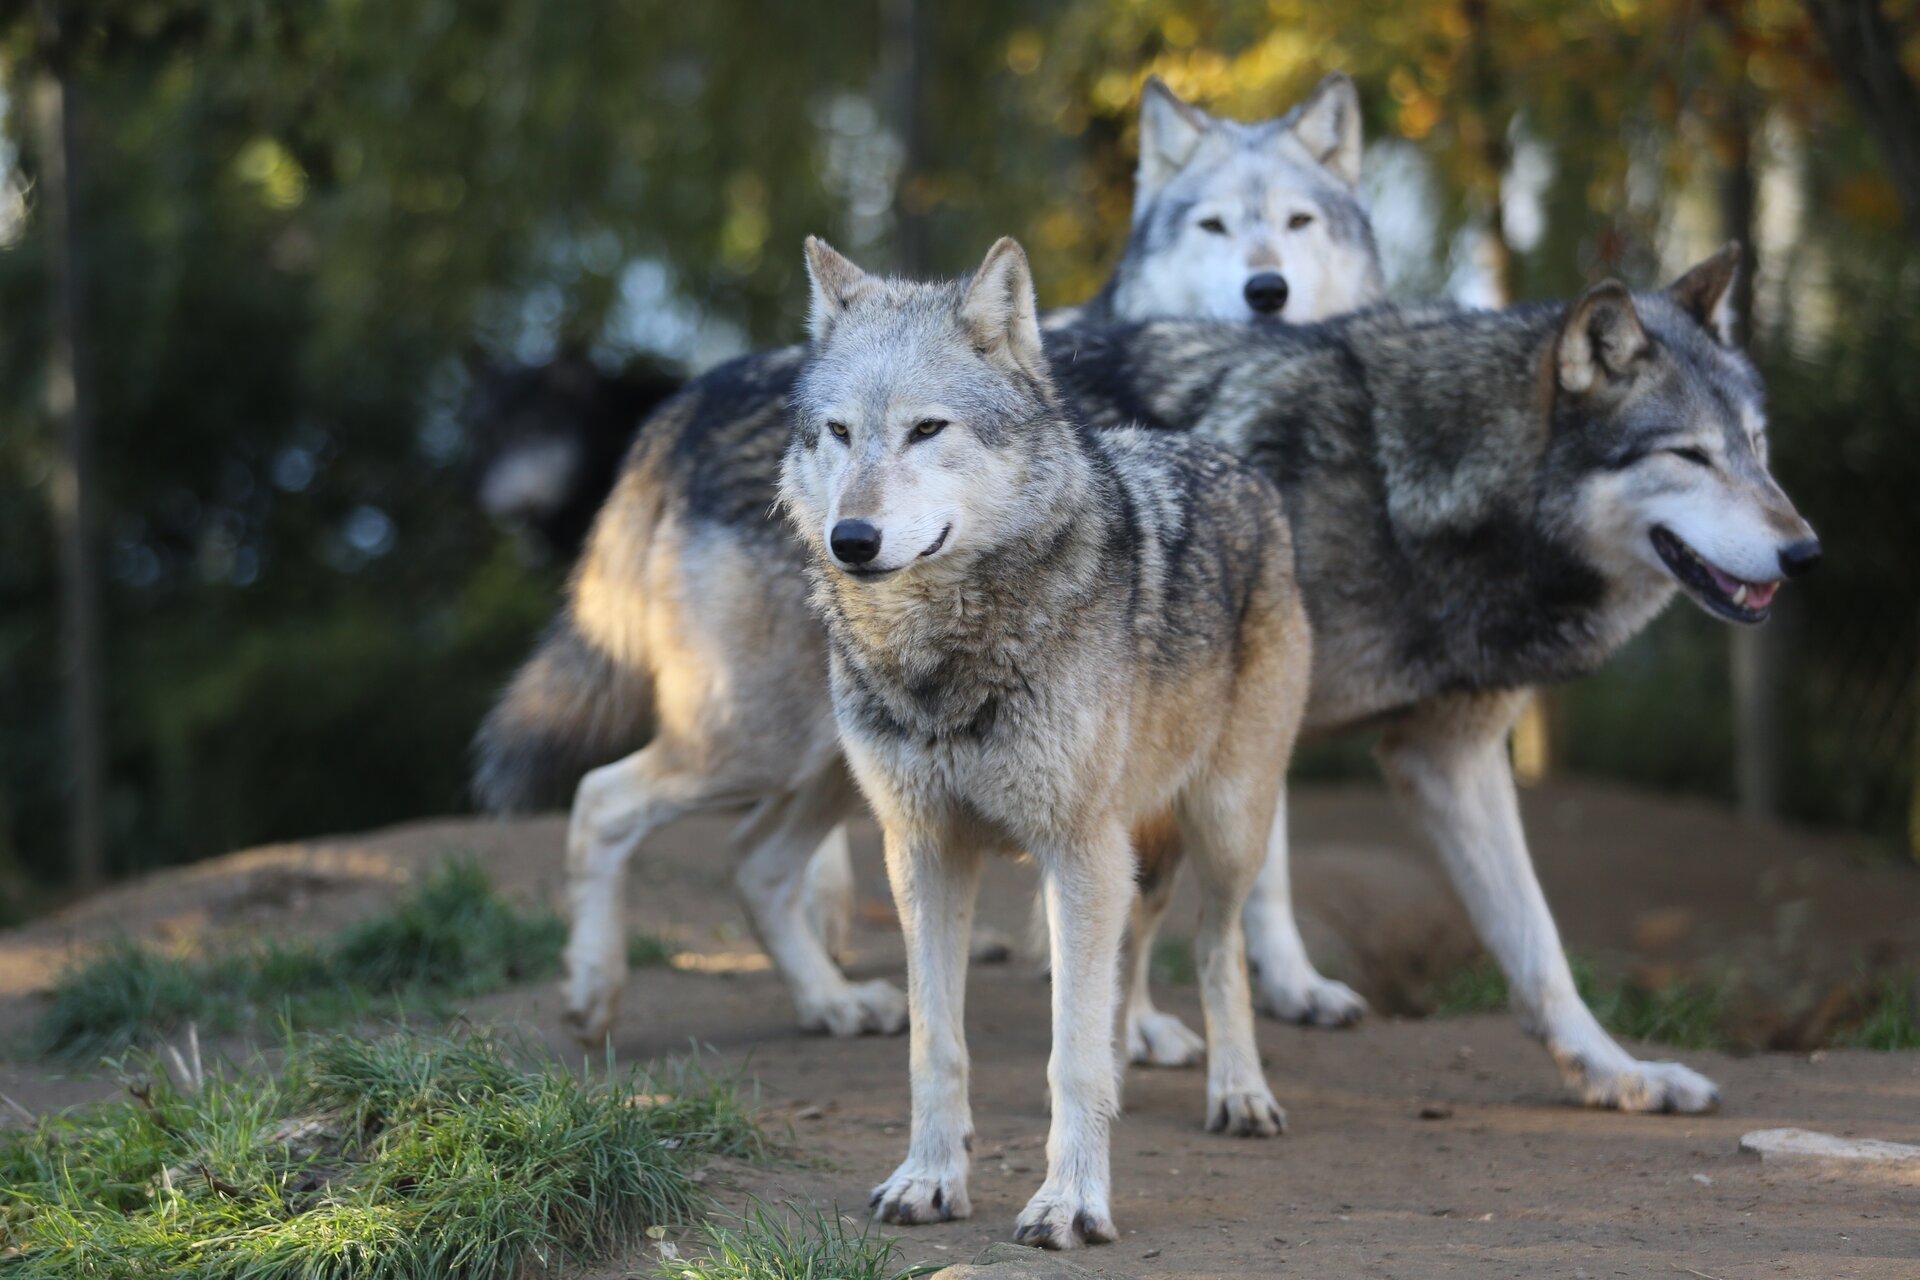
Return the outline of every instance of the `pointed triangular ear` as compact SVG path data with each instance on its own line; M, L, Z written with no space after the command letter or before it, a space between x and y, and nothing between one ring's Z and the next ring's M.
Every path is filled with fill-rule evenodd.
M1180 99L1158 76L1150 76L1143 87L1139 135L1139 159L1136 177L1136 209L1142 208L1145 198L1170 180L1189 160L1201 139L1214 124L1213 118L1201 109Z
M1047 378L1033 282L1027 257L1018 242L1005 236L994 244L965 288L957 313L977 348L990 359L1007 361L1044 382Z
M1693 267L1666 289L1667 295L1725 347L1737 346L1737 337L1733 301L1744 255L1743 245L1736 241L1723 246L1717 253Z
M1359 95L1354 81L1342 71L1327 75L1296 110L1289 132L1318 162L1348 185L1357 185L1360 178L1364 143Z
M805 242L805 256L811 287L809 329L814 342L823 341L838 318L870 283L870 278L862 269L817 237L809 236Z
M1608 280L1591 288L1569 307L1557 338L1556 360L1560 385L1569 392L1584 393L1604 381L1625 375L1635 359L1647 349L1647 340L1630 292L1619 281Z

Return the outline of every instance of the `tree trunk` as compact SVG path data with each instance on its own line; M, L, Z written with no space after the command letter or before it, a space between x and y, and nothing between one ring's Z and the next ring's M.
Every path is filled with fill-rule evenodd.
M1735 785L1739 811L1749 819L1772 819L1780 813L1781 745L1778 672L1782 669L1783 634L1778 623L1732 631L1730 668L1735 724ZM1722 136L1725 161L1719 184L1721 239L1739 241L1746 249L1732 302L1736 331L1744 341L1752 341L1752 287L1755 264L1753 237L1756 191L1751 150L1753 126L1748 95L1737 91Z
M917 0L882 0L881 94L888 123L900 142L901 154L894 209L897 269L909 278L926 274L926 218L915 183L924 151L924 114L921 109L922 25Z
M1805 0L1807 9L1826 46L1833 67L1877 144L1890 178L1902 202L1911 235L1920 240L1920 90L1901 62L1901 42L1882 12L1879 0Z
M101 824L105 795L98 564L94 551L93 403L84 294L87 262L76 210L81 171L75 133L76 96L70 71L44 71L33 89L33 113L39 161L38 182L44 214L55 304L47 371L48 408L60 439L51 486L51 503L58 544L68 713L68 764L73 786L69 854L74 881L84 888L99 884L106 874Z

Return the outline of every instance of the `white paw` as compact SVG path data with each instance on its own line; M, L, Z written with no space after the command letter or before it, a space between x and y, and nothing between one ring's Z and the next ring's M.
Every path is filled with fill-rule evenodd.
M876 1220L892 1224L909 1225L940 1222L971 1217L971 1207L966 1185L966 1168L939 1169L923 1166L909 1160L873 1191L869 1205Z
M1016 1243L1047 1250L1061 1250L1114 1241L1118 1234L1105 1198L1067 1191L1048 1183L1035 1194L1019 1217L1014 1238Z
M804 1030L824 1033L837 1037L851 1037L866 1034L896 1034L906 1029L908 1008L905 995L883 979L849 985L836 997L802 999L797 1002L800 1023Z
M1366 1000L1345 984L1322 976L1309 969L1268 978L1263 972L1256 976L1255 1006L1263 1013L1286 1022L1317 1027L1346 1027L1357 1023L1367 1011Z
M1671 1062L1650 1062L1626 1059L1625 1066L1598 1068L1576 1054L1552 1051L1566 1078L1589 1106L1645 1113L1702 1113L1716 1110L1720 1101L1719 1089L1711 1080L1681 1063Z
M626 976L624 956L581 956L570 948L566 961L567 975L562 985L565 1007L563 1021L568 1030L579 1042L590 1047L601 1045L612 1028Z
M1195 1066L1205 1059L1205 1040L1191 1030L1177 1016L1157 1011L1140 1014L1129 1013L1126 1022L1126 1039L1128 1060L1135 1064L1175 1068Z
M1243 1137L1270 1137L1285 1133L1287 1125L1285 1114L1269 1090L1262 1085L1251 1089L1228 1090L1209 1088L1207 1123L1207 1131Z

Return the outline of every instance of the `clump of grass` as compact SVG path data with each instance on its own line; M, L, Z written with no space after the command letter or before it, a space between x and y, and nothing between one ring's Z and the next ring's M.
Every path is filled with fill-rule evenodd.
M329 1024L403 1006L436 1011L450 998L475 995L556 972L566 928L551 911L525 909L495 893L481 868L457 861L436 869L390 909L318 942L265 943L232 953L187 960L123 939L93 953L61 975L31 1037L32 1050L43 1056L83 1060L112 1056L157 1040L191 1023L213 1032L234 1031L265 1016L299 1026Z
M477 1034L451 1037L402 1032L372 1041L336 1035L295 1040L278 1072L214 1073L195 1083L173 1085L157 1070L129 1101L42 1121L36 1129L0 1134L0 1270L11 1280L187 1275L215 1280L352 1277L500 1280L567 1270L634 1247L652 1225L690 1222L703 1205L690 1173L697 1158L759 1147L739 1126L740 1102L716 1102L731 1087L701 1075L702 1096L682 1104L667 1079L632 1070L587 1087L559 1064Z
M777 1216L758 1206L735 1227L708 1224L691 1245L697 1255L663 1262L656 1273L660 1280L907 1280L934 1272L936 1266L896 1267L897 1241L874 1237L866 1223L854 1234L840 1215L800 1206L790 1206Z
M1605 978L1581 956L1569 960L1577 988L1602 1024L1613 1034L1693 1049L1726 1049L1735 1043L1729 1029L1730 1013L1726 983L1691 977L1652 989L1627 976ZM1431 1016L1447 1017L1503 1011L1509 1007L1509 988L1503 973L1488 959L1453 972L1436 986L1430 996Z
M635 968L659 967L669 965L678 950L671 943L655 935L637 933L629 935L627 943L627 960L630 967Z
M1920 1048L1920 981L1909 975L1905 981L1894 975L1884 974L1873 983L1866 996L1864 1013L1858 1024L1841 1033L1836 1041L1844 1046L1887 1051Z

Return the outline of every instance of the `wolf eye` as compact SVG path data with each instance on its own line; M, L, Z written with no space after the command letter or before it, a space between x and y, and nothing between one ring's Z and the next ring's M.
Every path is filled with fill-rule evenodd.
M828 430L835 438L844 442L849 439L849 429L845 424L835 421L829 421L826 425Z
M1217 216L1210 216L1199 221L1199 228L1210 233L1223 235L1227 233L1227 229L1222 219Z
M1712 467L1711 461L1705 453L1699 449L1691 447L1680 447L1666 450L1671 454L1692 464L1702 467Z
M911 438L917 440L929 439L937 435L949 425L946 420L928 418L918 422L911 431Z
M1293 213L1287 223L1289 230L1300 230L1312 224L1314 217L1308 213Z

